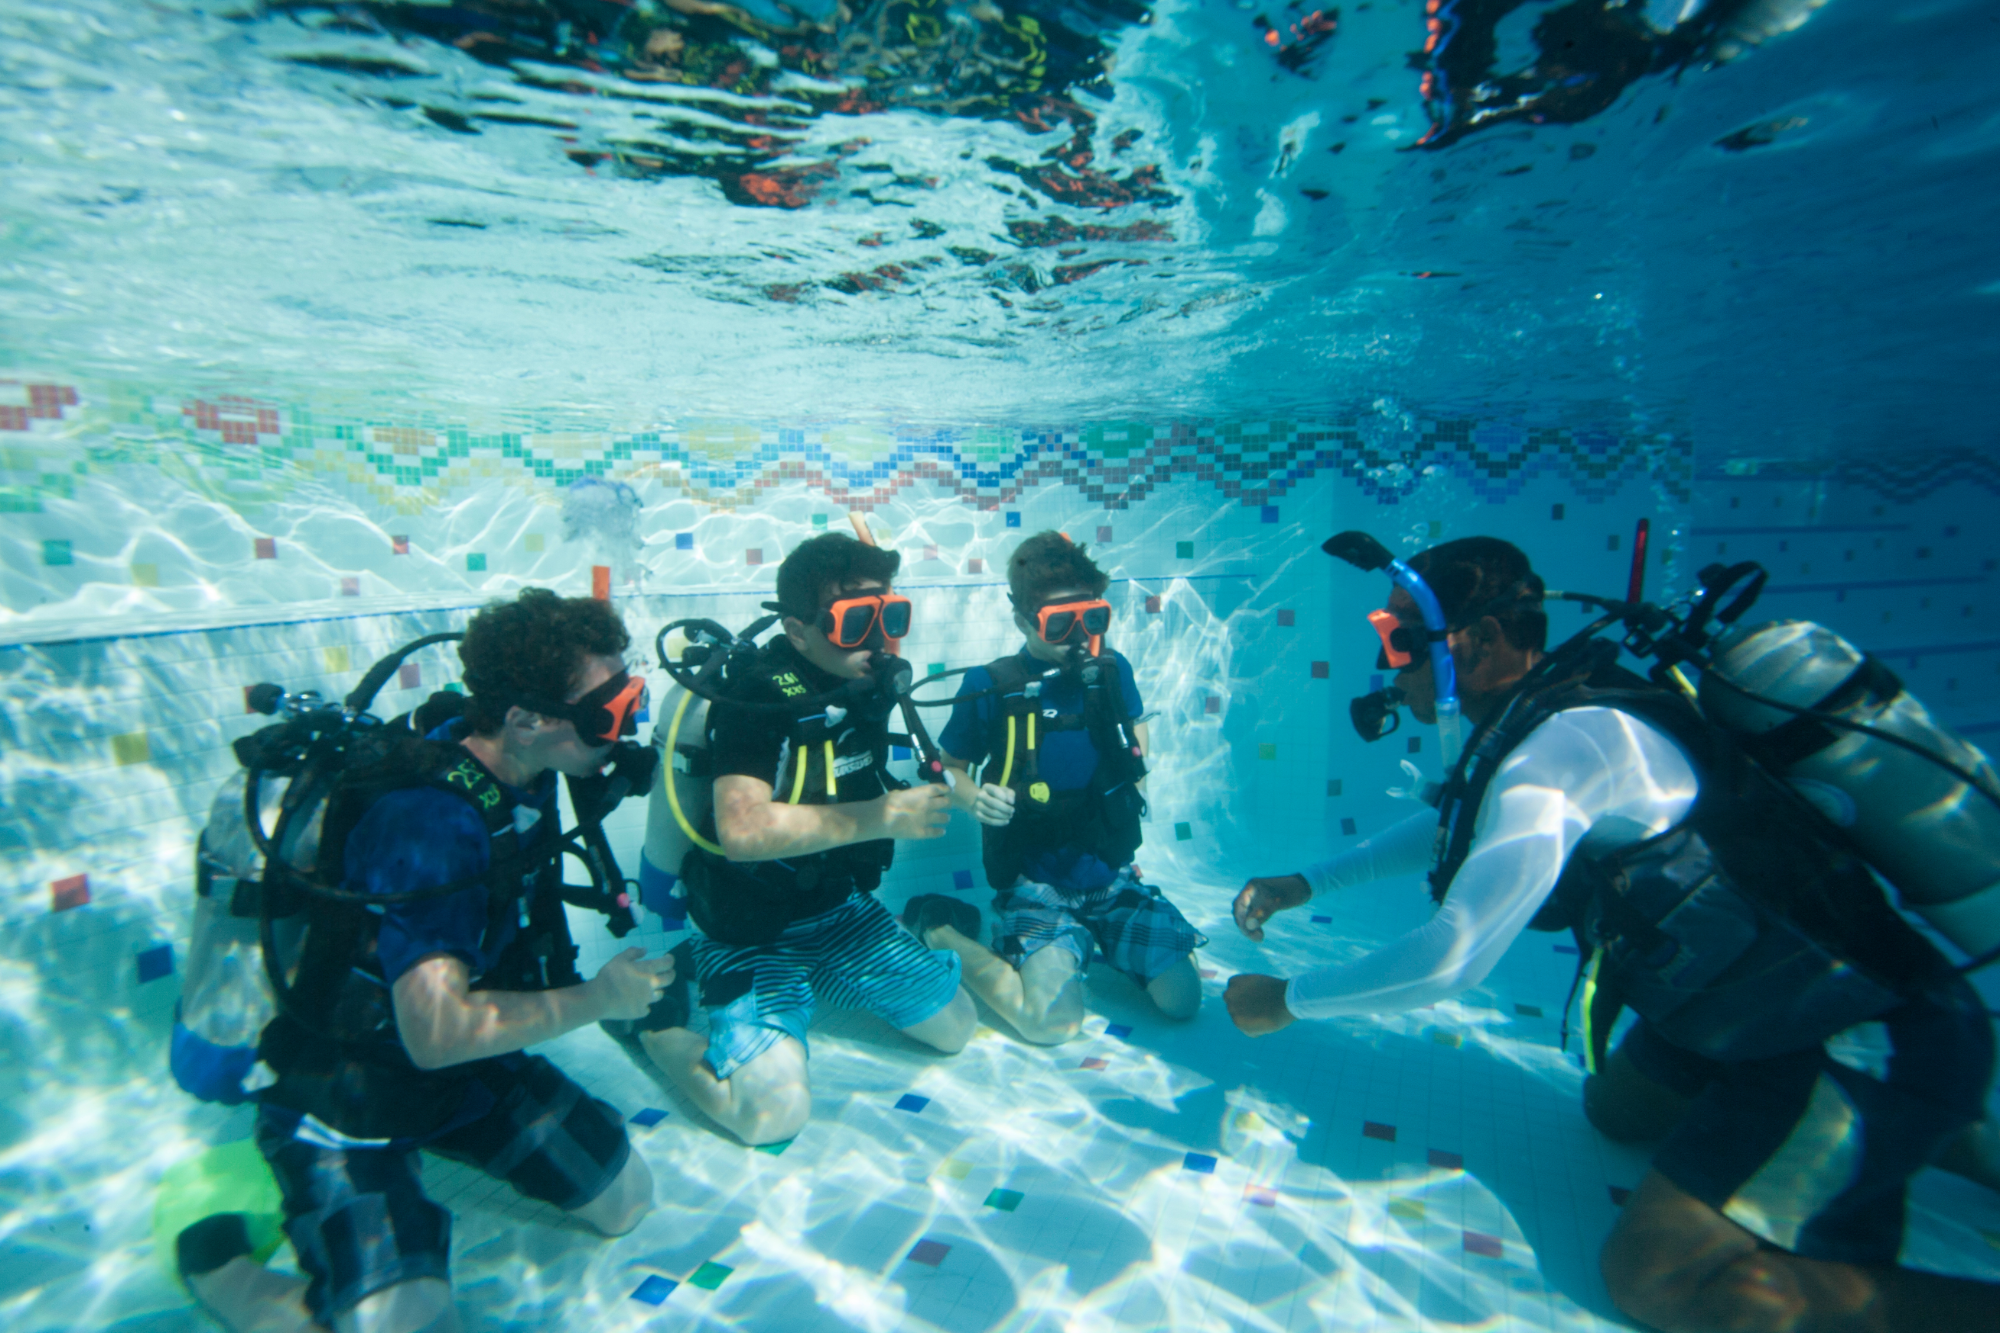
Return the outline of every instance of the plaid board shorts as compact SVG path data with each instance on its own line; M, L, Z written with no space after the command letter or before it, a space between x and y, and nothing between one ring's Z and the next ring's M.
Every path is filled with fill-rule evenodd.
M959 989L961 962L955 953L931 950L909 933L872 894L857 892L833 909L790 923L773 943L737 947L694 934L689 942L700 999L709 1016L707 1059L718 1079L725 1079L788 1035L806 1046L808 1028L817 1006L867 1010L897 1029L909 1028L935 1015L953 1000Z
M1038 950L1055 944L1075 956L1080 971L1088 965L1095 945L1113 967L1144 986L1208 941L1157 888L1141 881L1129 865L1105 888L1072 893L1026 879L996 893L992 907L998 919L994 931L994 952L1017 967Z
M282 1191L286 1231L309 1282L305 1301L322 1325L377 1291L422 1277L449 1281L451 1214L424 1196L416 1153L419 1147L480 1168L530 1198L572 1211L598 1197L624 1169L631 1152L620 1112L589 1095L545 1058L517 1054L476 1062L467 1083L469 1117L426 1140L349 1140L312 1118L270 1104L259 1108L255 1138Z
M1643 1076L1694 1100L1685 1117L1657 1152L1653 1166L1672 1183L1773 1245L1807 1258L1868 1265L1894 1264L1902 1247L1907 1183L1950 1139L1981 1118L1994 1066L1994 1035L1982 1000L1962 978L1950 975L1880 1019L1801 1052L1737 1064L1718 1064L1666 1043L1641 1019L1620 1044Z

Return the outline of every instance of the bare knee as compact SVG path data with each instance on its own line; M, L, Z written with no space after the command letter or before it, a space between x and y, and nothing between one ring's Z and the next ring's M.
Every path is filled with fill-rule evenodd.
M1146 991L1164 1017L1183 1021L1190 1019L1198 1012L1202 999L1199 972L1190 955L1177 962L1146 984Z
M1062 1044L1075 1038L1081 1030L1081 1015L1063 1016L1045 1014L1038 1017L1025 1015L1017 1025L1017 1030L1022 1038L1032 1044L1051 1046Z
M733 1129L746 1144L753 1147L786 1141L796 1137L803 1129L810 1116L810 1096L804 1087L792 1087L759 1099Z
M1633 1193L1602 1251L1600 1267L1609 1295L1622 1312L1663 1333L1713 1326L1736 1328L1745 1333L1785 1329L1782 1293L1769 1289L1773 1259L1752 1234L1654 1172L1647 1175Z
M977 1013L970 995L961 985L947 1005L932 1016L903 1030L908 1035L946 1054L956 1054L968 1044L977 1026Z

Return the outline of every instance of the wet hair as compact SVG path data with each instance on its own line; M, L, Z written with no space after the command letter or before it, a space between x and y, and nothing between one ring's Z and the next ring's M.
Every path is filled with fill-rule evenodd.
M464 714L475 735L492 735L502 728L508 709L521 695L567 700L582 674L587 656L622 655L631 641L621 618L608 602L589 597L561 597L546 588L524 588L513 602L491 603L472 618L459 649L468 697Z
M892 582L900 566L900 553L871 546L843 533L826 533L807 540L792 550L779 566L776 582L776 601L785 614L811 623L822 609L821 600L829 585L837 590L862 581Z
M1035 534L1023 541L1009 559L1008 580L1011 598L1016 608L1030 615L1042 605L1051 591L1063 588L1081 587L1094 597L1101 596L1109 583L1109 578L1086 553L1086 548L1074 543L1063 533L1051 530Z
M1517 649L1541 650L1546 644L1548 620L1540 599L1545 585L1520 549L1505 540L1489 537L1470 537L1447 542L1419 553L1408 562L1433 590L1451 628L1461 628L1470 621L1489 615L1497 620L1508 643Z

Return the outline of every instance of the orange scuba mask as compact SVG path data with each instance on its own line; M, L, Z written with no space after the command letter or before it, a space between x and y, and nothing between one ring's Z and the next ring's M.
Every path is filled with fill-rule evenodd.
M829 642L839 649L851 651L867 646L878 625L889 652L894 653L898 642L908 634L912 621L912 604L907 598L891 593L884 593L838 599L820 614L818 626Z
M1040 638L1053 645L1067 642L1080 630L1090 641L1090 651L1095 656L1100 650L1102 637L1108 628L1112 613L1109 603L1100 598L1042 606L1037 613L1037 625Z
M611 745L637 733L639 716L648 707L649 693L646 680L622 670L571 704L526 694L514 696L508 701L543 716L571 722L575 726L579 739L593 746Z

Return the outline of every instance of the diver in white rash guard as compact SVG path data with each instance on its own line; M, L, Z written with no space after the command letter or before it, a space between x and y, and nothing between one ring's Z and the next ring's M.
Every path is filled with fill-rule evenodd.
M1356 727L1373 740L1386 707L1400 701L1445 739L1447 778L1437 809L1414 815L1348 852L1294 875L1250 879L1234 902L1236 924L1256 941L1273 914L1366 882L1427 871L1438 910L1430 921L1360 958L1288 979L1245 973L1231 979L1224 1000L1241 1031L1259 1037L1303 1019L1399 1012L1441 1001L1480 983L1524 928L1576 930L1592 965L1585 1001L1586 1109L1594 1125L1617 1140L1661 1139L1652 1167L1625 1205L1600 1259L1608 1290L1621 1310L1660 1332L2000 1329L2000 1285L1898 1268L1907 1180L1931 1163L2000 1189L1984 1103L1995 1060L1991 1022L1975 991L1890 905L1862 864L1803 825L1762 776L1680 696L1615 666L1615 653L1544 655L1543 585L1517 547L1486 537L1446 543L1400 565L1364 536L1372 564L1338 549L1346 533L1326 549L1364 568L1387 568L1398 587L1373 622L1396 687L1355 703ZM1858 1022L1880 1022L1896 1054L1879 1077L1833 1060L1823 1042ZM1679 886L1672 920L1632 915L1663 881ZM1473 728L1467 763L1454 765L1453 675L1458 709ZM1603 1047L1620 1002L1640 1015L1614 1052Z

